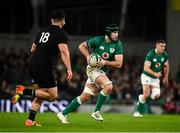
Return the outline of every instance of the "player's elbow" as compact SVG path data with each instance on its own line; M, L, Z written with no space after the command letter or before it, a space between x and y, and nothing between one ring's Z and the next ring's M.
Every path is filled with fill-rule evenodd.
M31 53L34 53L36 50L36 48L32 48L31 51Z
M55 94L50 96L52 97L48 100L52 102L54 101L59 97L57 96L59 95Z
M123 67L122 66L122 63L118 63L116 67L119 68Z
M149 73L149 68L148 67L144 67L144 71L148 73Z
M63 43L62 43L58 45L60 53L63 54L68 54L69 52L69 50L67 44Z
M31 53L35 52L36 50L36 45L34 43L31 48Z
M116 68L121 68L121 66L119 65L117 65Z
M82 44L79 45L79 50L83 49L82 48Z
M63 50L60 51L62 57L62 55L67 55L67 51L63 49Z
M80 44L79 47L80 52L82 49L87 48L87 44L84 42Z

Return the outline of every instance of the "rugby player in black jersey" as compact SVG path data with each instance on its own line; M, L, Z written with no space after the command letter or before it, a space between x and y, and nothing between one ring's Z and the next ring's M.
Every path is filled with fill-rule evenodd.
M29 62L29 71L30 75L34 81L34 82L37 86L36 89L29 89L26 87L22 85L17 86L14 95L12 99L13 104L16 104L21 97L26 96L30 96L34 97L30 111L29 116L25 123L25 126L42 126L36 122L35 119L36 114L40 108L43 101L43 100L54 101L57 97L58 96L57 87L55 79L53 75L53 71L52 66L54 65L53 63L53 59L59 55L59 53L60 53L62 60L67 70L67 80L69 81L72 77L72 72L71 67L70 56L68 46L68 38L66 32L61 28L64 26L65 22L65 15L63 11L61 10L54 10L51 16L51 25L41 30L37 35L35 40L32 45L31 50L32 55Z

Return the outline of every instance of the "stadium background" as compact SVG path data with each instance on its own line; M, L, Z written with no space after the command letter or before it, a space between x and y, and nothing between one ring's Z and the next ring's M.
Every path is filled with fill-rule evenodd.
M120 38L123 42L125 60L121 70L114 70L112 69L109 75L114 84L114 91L107 101L103 109L107 112L132 112L138 94L141 90L141 87L139 78L142 70L144 58L147 51L154 47L154 43L156 39L161 38L165 39L167 43L167 51L169 55L170 65L170 87L167 89L162 87L163 94L160 100L153 102L151 106L151 110L147 109L147 113L176 113L180 113L180 56L179 52L180 32L180 4L179 0L124 0L104 0L100 1L92 0L78 0L74 1L70 0L20 0L16 1L10 0L4 0L0 2L0 14L1 18L0 33L0 111L3 112L20 112L29 111L30 103L30 99L23 100L15 106L12 106L9 100L11 97L13 89L17 84L22 83L28 85L31 83L31 79L28 74L28 68L27 64L28 60L30 47L35 35L39 29L49 24L48 21L48 13L50 9L60 8L64 10L66 14L66 24L65 29L69 35L69 44L71 55L74 74L73 80L68 84L65 82L64 68L61 63L58 63L56 67L57 74L55 75L59 80L58 84L60 92L59 95L59 99L52 104L45 102L40 110L41 112L52 111L56 112L62 109L75 97L80 94L83 89L83 86L86 80L85 67L86 65L85 60L80 53L78 49L78 44L92 36L104 34L105 26L111 23L117 23L120 27ZM96 100L94 97L92 100L80 108L79 111L90 111Z

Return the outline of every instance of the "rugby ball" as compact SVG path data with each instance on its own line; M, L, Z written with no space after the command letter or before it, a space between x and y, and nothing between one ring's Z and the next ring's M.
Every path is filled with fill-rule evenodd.
M89 61L89 65L93 67L96 67L97 66L96 63L102 60L101 56L97 53L92 53L90 56Z

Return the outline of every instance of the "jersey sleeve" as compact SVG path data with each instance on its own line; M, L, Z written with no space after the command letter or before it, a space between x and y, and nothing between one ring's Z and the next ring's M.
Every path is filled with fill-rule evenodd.
M168 55L165 51L164 53L165 57L165 61L163 62L167 62L168 60Z
M68 41L68 37L66 32L62 30L58 33L57 40L58 44L61 43L66 43L67 45Z
M116 45L116 48L115 55L122 55L123 53L123 49L122 44L119 40Z
M153 58L152 51L149 51L146 56L145 61L152 62L152 56Z
M37 46L38 45L40 38L41 32L39 32L36 36L34 42Z
M94 48L98 45L99 39L99 37L93 37L88 40L86 42L89 48Z

